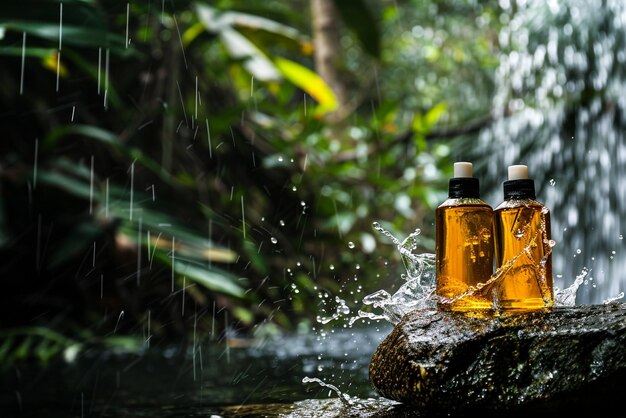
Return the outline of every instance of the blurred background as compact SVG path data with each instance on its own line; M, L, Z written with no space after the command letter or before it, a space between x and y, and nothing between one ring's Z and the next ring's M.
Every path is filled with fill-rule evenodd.
M453 161L472 161L486 201L495 207L502 199L501 188L509 164L528 164L540 200L552 209L555 285L563 289L588 270L576 303L601 303L625 289L623 244L625 204L626 7L622 1L426 1L418 0L348 1L25 0L0 4L0 327L0 359L7 364L26 357L45 362L69 349L94 344L137 347L190 341L200 334L216 339L309 332L323 326L317 319L342 312L346 302L355 314L365 295L384 288L391 293L401 285L404 268L392 240L371 228L375 221L400 240L420 228L419 252L434 252L434 209L445 199Z

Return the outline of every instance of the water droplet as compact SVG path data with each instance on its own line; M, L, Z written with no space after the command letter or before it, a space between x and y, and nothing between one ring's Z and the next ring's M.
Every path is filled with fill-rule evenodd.
M281 219L279 222L280 226L285 226L285 224L284 220Z
M614 251L610 252L614 255L616 254L616 251Z
M265 217L262 217L261 220L263 223L265 221Z
M329 268L331 269L329 270L334 270L335 268L335 267L332 263Z
M549 183L551 186L555 186L556 185L556 181L554 179L550 179L549 182Z
M623 236L621 233L618 238L621 240L623 240Z
M293 192L297 191L297 187L295 186L293 186L292 189L292 191L295 191Z
M282 156L278 156L278 161L281 162L283 161L283 157Z
M304 206L302 207L306 206L306 203L304 201L302 201L300 202L301 206Z
M354 249L355 248L355 244L351 241L348 243L348 247L351 249Z
M360 269L360 265L358 264L357 263L355 267L357 270Z
M556 244L557 243L553 240L549 240L548 244L550 247L554 247Z
M581 249L577 249L576 252L578 254L580 254L582 252Z
M278 241L275 237L271 237L271 240L272 244L277 244L278 242Z
M523 237L524 233L521 229L517 229L514 233L514 235L517 239L521 239Z

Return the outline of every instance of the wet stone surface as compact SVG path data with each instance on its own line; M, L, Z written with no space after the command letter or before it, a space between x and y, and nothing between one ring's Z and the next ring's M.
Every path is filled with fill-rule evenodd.
M469 317L462 314L432 310L419 310L408 313L378 347L370 363L370 382L381 396L404 403L406 409L428 415L445 414L462 414L473 411L546 412L596 412L613 409L620 404L626 391L626 303L612 303L605 305L595 305L555 308L552 312L524 314L486 318Z

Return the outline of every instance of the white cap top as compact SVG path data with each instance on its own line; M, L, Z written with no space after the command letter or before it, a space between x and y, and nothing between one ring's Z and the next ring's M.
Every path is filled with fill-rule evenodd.
M472 177L472 170L473 166L472 163L468 162L455 162L454 165L454 176L455 178L462 177Z
M512 165L508 167L508 180L515 180L528 179L528 167L525 165Z

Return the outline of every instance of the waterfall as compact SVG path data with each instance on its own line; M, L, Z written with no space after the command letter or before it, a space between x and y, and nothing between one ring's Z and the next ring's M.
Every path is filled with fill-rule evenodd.
M578 292L577 303L600 303L626 289L626 255L623 238L626 234L626 2L619 0L590 1L586 0L519 0L513 3L501 0L505 24L499 35L501 51L500 62L496 75L496 90L493 100L494 122L473 141L460 141L457 149L475 163L484 198L494 206L502 200L502 182L506 180L507 166L511 164L528 164L530 176L535 179L538 199L552 210L552 237L557 243L553 253L553 265L556 287L563 288L571 284L584 268L591 269L585 283Z

